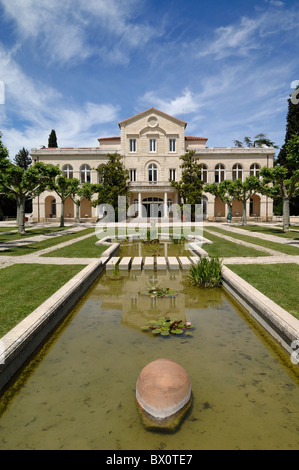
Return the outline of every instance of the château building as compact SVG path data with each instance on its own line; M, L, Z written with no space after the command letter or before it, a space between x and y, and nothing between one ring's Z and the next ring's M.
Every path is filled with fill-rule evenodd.
M122 156L125 168L129 170L130 208L129 217L142 213L144 217L153 214L158 217L167 217L172 205L178 203L178 193L169 180L179 181L181 177L180 157L190 150L194 150L202 170L202 178L205 183L219 182L225 179L244 179L250 175L258 176L262 167L273 167L274 149L267 147L207 147L207 137L186 136L187 123L154 108L149 109L119 122L120 136L98 138L98 146L87 148L35 148L31 150L32 161L38 161L59 166L66 177L79 179L82 184L85 182L98 183L99 175L95 168L108 161L107 155L116 152ZM60 216L60 199L54 192L46 191L33 201L33 221L57 220ZM248 201L247 216L256 220L271 220L273 215L273 201L267 197L262 195L255 195ZM225 219L227 209L224 203L208 193L203 193L203 202L204 218L211 221ZM90 201L84 200L80 208L82 220L97 221L103 214L103 208L91 206ZM70 220L75 218L75 209L72 200L68 199L65 204L65 217ZM242 203L234 200L232 211L233 218L240 218L242 214Z

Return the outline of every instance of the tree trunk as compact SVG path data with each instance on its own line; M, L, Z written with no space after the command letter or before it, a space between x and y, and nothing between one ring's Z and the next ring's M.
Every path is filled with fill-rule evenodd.
M289 206L289 198L285 197L283 199L283 232L289 231L289 213L290 215Z
M80 223L80 202L79 205L77 202L76 205L76 223Z
M246 207L246 200L243 200L242 202L243 208L242 221L242 225L247 225Z
M61 212L60 223L60 227L64 227L65 226L64 223L64 203L65 203L64 199L61 199Z
M16 203L17 201L17 221L18 233L22 234L22 235L26 233L25 230L25 219L24 221L25 215L25 205L26 199L22 197L18 197Z

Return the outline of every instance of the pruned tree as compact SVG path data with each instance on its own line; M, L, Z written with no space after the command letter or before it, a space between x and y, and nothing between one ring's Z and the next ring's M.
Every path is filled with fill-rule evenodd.
M85 182L82 186L78 185L75 183L73 187L73 189L70 195L70 196L74 203L76 207L76 215L75 217L76 223L80 223L80 209L81 203L84 199L85 200L91 201L93 196L93 195L97 193L103 189L103 186L98 184L93 184L89 182Z
M64 224L65 218L64 213L65 203L66 199L72 195L75 185L79 186L79 179L70 179L66 177L61 175L59 169L59 174L51 180L49 185L49 189L54 191L59 197L61 201L61 210L60 223L60 227L64 227L65 223Z
M59 170L52 165L45 164L41 162L36 162L35 164L27 169L25 169L17 165L10 163L4 167L0 173L0 192L6 194L7 196L16 200L17 208L17 222L18 232L21 234L25 234L25 223L24 219L25 213L25 205L26 201L35 197L43 192L48 186L52 180L57 174Z
M217 183L208 184L204 186L204 191L209 193L217 197L228 206L227 207L228 220L231 220L232 210L232 205L234 198L233 185L234 183L230 180L224 180L223 182Z
M227 189L233 198L242 202L243 211L242 212L242 224L245 225L247 224L246 202L255 194L261 191L261 186L259 178L255 176L249 176L243 181L240 179L233 181L231 186Z
M263 167L259 174L263 177L263 191L270 197L274 199L278 198L283 200L283 231L285 232L289 230L290 210L290 203L291 199L299 195L299 136L298 134L292 137L290 141L286 145L286 163L298 168L291 173L288 166L276 166L272 168Z

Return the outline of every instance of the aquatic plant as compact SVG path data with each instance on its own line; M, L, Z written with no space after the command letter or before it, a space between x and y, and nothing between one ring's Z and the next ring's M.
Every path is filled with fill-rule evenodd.
M144 326L141 329L146 332L150 332L155 335L167 336L171 335L182 335L180 334L192 335L191 330L195 326L190 322L184 322L168 316L161 318L157 320L151 320Z
M222 276L221 272L222 266L222 260L218 258L201 258L199 262L195 265L190 267L188 278L191 284L198 287L208 288L219 287L222 283Z
M148 288L144 291L138 293L141 295L146 295L152 297L176 297L177 293L174 289L168 288L158 287L154 287L152 288Z

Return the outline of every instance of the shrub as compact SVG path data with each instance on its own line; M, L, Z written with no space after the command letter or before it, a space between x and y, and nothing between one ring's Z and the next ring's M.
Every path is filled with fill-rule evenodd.
M188 278L193 286L208 288L217 287L221 286L222 280L221 270L222 266L222 260L218 258L201 258L199 262L195 265L190 268Z

